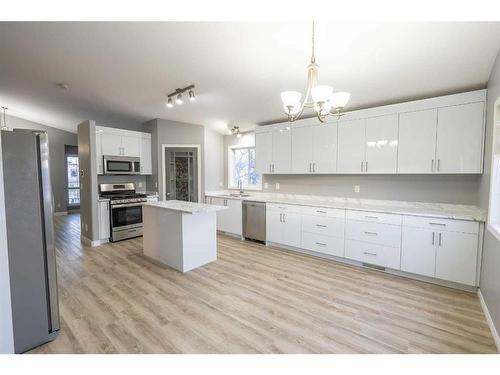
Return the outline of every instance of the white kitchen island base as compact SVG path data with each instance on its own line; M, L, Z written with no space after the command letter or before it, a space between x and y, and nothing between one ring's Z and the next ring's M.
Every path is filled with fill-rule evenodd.
M158 202L143 204L143 251L145 256L182 272L186 272L217 260L216 226L216 211L227 208L220 206L214 206L197 203L177 201L162 201Z

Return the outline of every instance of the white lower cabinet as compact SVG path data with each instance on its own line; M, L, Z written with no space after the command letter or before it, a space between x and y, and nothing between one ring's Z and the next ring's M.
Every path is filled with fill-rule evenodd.
M407 272L472 286L476 285L479 242L479 223L456 220L448 220L427 218L410 218L407 223L415 226L404 226L402 233L401 270ZM473 233L455 232L456 229L467 231Z
M326 235L306 232L302 232L302 248L320 253L328 254L340 257L344 257L344 237L334 237Z
M209 198L210 204L224 206L229 208L225 210L217 211L217 230L223 232L237 235L242 236L242 200L235 199L217 198L213 197Z
M110 236L110 218L109 205L109 201L99 201L98 204L99 209L98 211L99 217L98 215L99 233L99 240L108 240Z
M300 247L301 243L301 216L299 212L299 208L291 205L286 205L268 204L266 207L266 237L267 241L294 247Z
M354 260L383 267L391 268L396 270L400 268L400 247L392 247L360 241L346 239L345 244L345 257Z

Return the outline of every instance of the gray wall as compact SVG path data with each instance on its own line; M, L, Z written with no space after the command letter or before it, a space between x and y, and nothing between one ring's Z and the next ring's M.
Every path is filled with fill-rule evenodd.
M500 242L486 229L483 248L483 257L481 274L480 287L482 293L497 330L500 334ZM484 173L480 181L478 200L478 204L482 207L488 209L492 155L493 130L494 126L495 101L500 98L500 52L494 64L488 84L487 113L485 144L485 154Z
M12 312L10 290L10 280L8 259L6 225L5 206L4 191L3 170L1 132L0 130L0 354L5 353L14 353L14 344L12 318Z
M98 198L97 181L97 166L96 155L92 148L96 145L95 134L95 121L86 121L78 125L78 151L81 175L80 176L80 191L81 205L80 209L81 217L81 235L90 240L98 240L99 235L98 224L97 199Z
M66 170L65 161L65 145L77 145L77 134L47 126L16 117L12 116L7 116L7 123L9 128L19 128L40 130L47 131L49 138L50 156L50 165L51 179L55 202L54 203L56 212L63 212L67 210Z
M163 192L163 181L162 160L161 153L163 144L190 145L200 145L200 155L198 155L198 161L201 167L201 186L199 186L202 198L205 191L204 185L205 177L204 152L205 145L204 139L205 135L203 126L161 119L156 119L148 122L143 125L143 130L152 134L152 145L153 175L147 177L147 182L148 190L157 190L162 198Z

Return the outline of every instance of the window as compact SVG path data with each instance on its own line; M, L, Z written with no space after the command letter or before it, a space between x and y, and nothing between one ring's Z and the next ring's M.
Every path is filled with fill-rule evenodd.
M78 156L74 155L66 155L67 177L68 202L68 206L73 207L80 205L80 195L79 172L79 167Z
M237 148L229 148L229 188L238 188L240 180L244 189L254 189L261 190L261 175L255 170L255 147L239 147Z

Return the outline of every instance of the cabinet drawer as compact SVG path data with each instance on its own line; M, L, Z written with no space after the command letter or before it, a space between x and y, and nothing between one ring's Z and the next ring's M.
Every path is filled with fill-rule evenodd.
M302 240L301 244L302 248L320 253L322 253L342 257L344 257L344 239L342 238L332 237L319 234L311 233L307 233L303 232L302 235Z
M463 220L445 219L428 217L410 216L405 215L403 218L403 225L408 227L412 227L429 229L443 231L447 231L467 233L478 234L479 230L479 223L477 222Z
M267 203L266 206L266 210L275 211L285 212L296 213L300 213L301 209L301 206L286 204L271 203Z
M391 247L350 240L345 240L345 257L365 263L372 264L393 269L400 269L400 248Z
M402 219L401 215L381 213L375 212L362 211L352 210L347 210L346 213L348 219L362 221L379 223L397 225L401 225Z
M348 220L346 226L346 238L352 240L364 241L367 242L387 246L396 247L400 247L401 241L401 226L375 223L355 221Z
M315 216L303 215L302 218L302 232L316 233L328 236L333 236L337 237L344 238L344 233L345 219L332 218Z
M345 210L343 209L324 208L320 207L304 206L301 208L301 212L305 215L312 215L324 217L337 218L344 219L345 217Z

